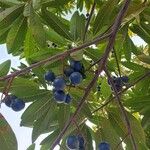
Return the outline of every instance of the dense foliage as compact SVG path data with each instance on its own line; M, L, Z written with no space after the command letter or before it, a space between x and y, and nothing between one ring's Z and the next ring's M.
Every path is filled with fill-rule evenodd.
M34 143L39 136L44 133L50 133L47 137L41 141L41 150L47 150L58 144L61 150L65 149L70 146L78 149L81 147L86 150L101 149L104 145L107 149L132 150L148 150L150 147L150 47L150 0L132 0L128 6L124 3L129 0L36 0L0 0L0 44L6 44L8 53L14 56L19 56L21 64L18 69L11 67L11 61L8 60L0 64L0 91L5 98L0 100L15 111L23 110L25 103L32 103L22 114L20 126L33 128L32 137L33 144L29 147L29 150L34 150L35 146ZM17 150L17 142L14 134L4 117L0 113L0 150ZM133 39L136 35L145 41L145 45L139 47L133 43ZM127 11L122 10L123 19L116 19L121 10L124 5L128 7ZM114 23L121 21L121 25L115 26ZM113 34L116 41L113 43ZM117 35L111 33L115 33L116 30ZM112 46L111 51L108 50Z

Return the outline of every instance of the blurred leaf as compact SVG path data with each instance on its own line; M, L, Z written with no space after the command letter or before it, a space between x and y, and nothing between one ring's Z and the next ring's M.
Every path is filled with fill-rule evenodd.
M7 47L8 53L14 53L18 51L19 51L19 50L23 45L24 39L25 41L25 36L27 28L27 22L26 18L25 18L22 16L20 16L14 23L11 28L8 34L6 43Z
M0 64L0 77L3 76L7 75L10 69L11 63L11 61L9 60L6 61Z
M39 100L33 102L25 111L22 115L21 118L21 126L25 126L30 127L33 125L34 121L35 121L42 116L48 111L50 103L51 95L50 95L46 94L48 95L42 96L44 97Z
M17 150L17 141L15 135L10 126L5 119L1 113L0 114L0 149L3 150Z
M81 39L82 41L85 29L85 17L82 15L80 16L78 11L76 11L73 15L71 19L70 26L70 28L71 34L74 40L75 41L79 39Z
M102 6L98 12L97 16L96 16L93 26L93 31L94 35L100 32L100 29L101 31L103 27L110 21L110 17L115 5L118 3L118 0L110 0L106 2L102 5Z
M35 41L39 44L39 46L43 48L46 47L46 35L42 24L40 19L36 13L32 11L29 17L29 27L33 37L34 37Z
M35 150L35 143L34 143L28 147L27 150Z
M21 78L18 78L14 79L11 87L10 90L11 93L19 97L20 98L21 98L28 102L30 101L34 101L35 100L40 99L45 95L49 93L49 91L41 89L39 89L39 85L33 81L28 79Z
M137 56L139 60L140 60L145 63L150 64L150 56L148 56L144 54L140 55Z
M131 39L130 41L129 36L126 36L125 41L123 45L123 51L125 55L126 60L129 61L131 60L131 49L132 51L131 43Z
M60 130L63 129L64 125L65 127L66 121L67 123L70 117L70 106L68 105L61 105L60 104L59 109L57 116L58 115L57 119L58 117L59 126Z
M120 137L121 136L123 138L125 137L128 131L127 130L126 124L124 118L120 112L119 110L114 108L115 109L109 109L108 113L109 117L110 120L113 127ZM130 121L131 129L133 136L135 140L136 144L139 149L141 149L141 144L145 145L146 140L145 137L144 131L139 121L129 113L127 112L126 111L129 121ZM124 141L127 145L127 149L130 150L132 150L133 149L131 141L129 137L127 137Z
M17 0L0 0L0 2L6 5L12 6L15 5L22 3Z
M123 20L122 25L124 25L128 22L134 18L138 17L139 14L142 13L145 8L149 6L148 2L143 3L145 2L142 3L141 1L137 2L138 1L132 1L130 5L129 6L128 10Z
M50 12L46 10L44 11L43 12L42 16L43 18L52 29L56 32L62 36L63 36L67 39L71 40L72 38L67 28L66 27L66 26L57 16Z
M132 24L132 26L130 28L132 32L133 32L143 39L146 43L150 43L150 35L146 32L145 32L143 28L136 24Z
M45 114L44 112L44 116L42 116L34 122L32 136L32 142L36 142L35 141L38 137L40 134L48 132L49 127L53 125L55 128L55 125L57 125L55 120L56 118L56 113L54 113L56 110L55 104L51 103L49 106L49 108Z
M20 15L23 10L23 5L17 5L6 9L2 12L0 14L0 29L2 29L6 28L11 25L14 20L19 16L20 16Z
M0 30L0 44L2 44L6 43L6 40L10 27Z
M102 81L101 88L101 92L104 98L108 98L110 96L112 92L110 86L109 87L108 82L106 78L105 77Z
M57 33L52 29L50 27L48 28L45 27L44 29L46 33L47 37L47 39L51 41L52 42L57 43L55 44L65 45L66 42L64 38Z
M59 133L59 129L56 129L56 130L44 139L40 144L41 146L42 144L41 150L45 150L45 147L49 149L52 144L57 137Z
M28 62L30 57L30 56L37 53L39 50L36 44L35 39L34 39L30 30L28 30L26 36L24 44L24 53L25 57L27 60Z

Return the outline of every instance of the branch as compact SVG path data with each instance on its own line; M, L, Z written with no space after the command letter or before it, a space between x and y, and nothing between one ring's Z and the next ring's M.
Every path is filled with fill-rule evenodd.
M137 150L137 148L134 137L133 136L131 129L130 121L129 120L127 114L123 105L121 102L121 100L118 94L118 92L116 88L112 78L107 69L105 69L105 72L107 76L109 81L110 81L111 85L111 86L113 89L115 96L116 99L121 111L123 116L124 116L125 121L127 125L127 129L129 134L131 137L132 142L134 150Z
M71 50L66 50L65 52L61 53L60 53L49 58L43 60L31 65L30 66L18 71L12 73L6 76L2 77L0 77L0 81L2 81L13 77L13 78L19 75L24 74L34 68L36 68L49 62L54 61L60 60L61 58L69 56L70 54L85 48L89 47L90 45L98 43L100 41L109 37L111 33L107 33L109 34L106 34L102 36L101 35L97 37L97 38L92 41L85 43L75 48L69 49Z
M107 62L108 57L110 52L113 47L115 40L115 39L117 32L118 31L122 21L124 15L129 5L130 0L126 0L116 19L113 26L112 25L112 29L113 29L111 34L109 38L109 41L104 54L103 56L104 56L98 64L98 69L93 79L87 87L86 91L85 91L84 95L81 100L78 107L77 108L75 112L71 117L68 122L58 136L56 140L55 140L50 148L50 149L54 149L55 147L60 141L63 136L67 130L68 128L71 124L76 116L80 111L90 92L92 88L96 82L99 76L99 75L103 70L104 69Z

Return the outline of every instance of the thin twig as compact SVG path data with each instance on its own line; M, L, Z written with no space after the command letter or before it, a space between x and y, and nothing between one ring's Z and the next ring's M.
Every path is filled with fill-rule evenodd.
M124 136L123 140L122 138L121 140L117 145L114 150L117 150L122 143L129 135L129 133L128 133Z
M118 94L118 92L116 88L112 78L110 74L106 68L105 71L105 72L107 76L109 81L110 81L111 85L111 86L113 89L116 99L121 111L123 116L124 116L125 121L127 125L127 129L129 134L131 137L132 142L134 150L137 150L137 146L136 145L135 140L132 134L130 122L128 118L127 114L123 105Z
M87 30L88 32L88 29L92 16L93 15L96 4L95 1L93 5L90 13L86 24L83 38L83 43L85 41Z

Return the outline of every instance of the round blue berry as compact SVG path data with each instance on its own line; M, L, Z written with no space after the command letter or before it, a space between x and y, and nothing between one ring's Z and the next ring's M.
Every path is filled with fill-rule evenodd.
M122 85L122 81L120 77L118 77L114 79L114 83L118 85Z
M18 111L22 110L25 106L25 102L23 100L16 98L18 99L13 100L11 106L11 107L14 111Z
M55 91L54 93L54 97L57 103L63 103L65 100L66 96L64 92L65 91L60 91L62 90L58 91Z
M84 142L84 138L80 135L76 136L78 137L79 143L79 148L84 148L84 144L85 144Z
M72 135L68 137L66 141L66 145L68 149L72 150L77 149L79 149L79 142L77 136Z
M54 88L57 90L63 90L65 86L65 80L61 77L59 77L55 79L53 83Z
M76 85L78 85L82 80L82 75L78 72L74 72L70 75L69 79L71 83L71 84Z
M74 71L74 69L69 67L64 70L64 75L65 73L66 77L69 77Z
M55 74L51 71L50 71L46 72L46 74L44 76L45 80L52 82L53 82L55 78Z
M79 72L83 70L83 65L80 61L76 61L72 60L71 62L70 60L70 65L74 70Z
M65 98L65 103L68 104L71 102L71 97L68 93Z
M122 76L121 79L124 83L128 83L129 79L127 76Z
M15 100L17 97L13 95L9 95L4 98L4 102L6 106L11 107L11 105L14 99Z
M98 146L98 150L110 150L110 145L106 142L101 142Z

